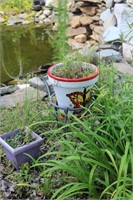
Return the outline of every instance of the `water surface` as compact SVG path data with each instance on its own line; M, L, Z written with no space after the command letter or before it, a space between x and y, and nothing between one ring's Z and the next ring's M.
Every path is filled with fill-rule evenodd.
M52 60L52 48L49 41L50 37L50 35L53 35L51 31L43 27L34 27L30 26L26 27L22 26L15 26L13 27L9 27L1 28L1 38L0 36L1 48L0 52L1 56L0 77L0 82L7 82L12 79L12 78L22 74L36 70L37 70L40 65L43 65L51 62Z

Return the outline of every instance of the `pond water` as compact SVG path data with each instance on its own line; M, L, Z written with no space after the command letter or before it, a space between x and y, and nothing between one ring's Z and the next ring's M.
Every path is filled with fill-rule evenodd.
M37 70L39 66L44 65L48 63L51 63L52 59L52 48L50 44L50 40L49 40L52 33L51 31L43 27L35 27L29 26L27 27L17 26L15 27L9 27L1 28L0 39L1 44L0 55L1 60L0 63L0 81L1 83L5 83L11 80L19 75L20 75L33 71Z

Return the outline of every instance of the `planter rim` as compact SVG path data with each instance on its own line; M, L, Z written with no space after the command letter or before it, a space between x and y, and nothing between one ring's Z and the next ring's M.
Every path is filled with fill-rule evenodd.
M7 133L4 133L4 134L0 136L0 144L6 149L7 149L15 155L23 151L24 150L26 150L34 146L38 146L37 145L42 143L44 139L42 138L34 132L31 132L31 134L36 140L26 144L19 147L14 148L12 147L4 140L5 136L9 134L10 132L11 134L20 130L18 129L15 130Z
M91 75L86 77L80 78L64 78L58 77L52 74L51 71L53 68L53 67L57 65L58 64L55 64L50 67L49 67L47 72L48 76L52 78L53 79L58 80L56 81L69 82L80 82L87 81L93 79L97 76L98 76L99 72L99 70L97 66L93 64L89 63L87 63L95 67L95 72ZM62 63L57 63L60 64Z

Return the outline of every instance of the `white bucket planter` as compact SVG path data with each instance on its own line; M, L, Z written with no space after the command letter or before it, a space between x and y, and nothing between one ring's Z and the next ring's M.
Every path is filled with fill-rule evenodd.
M83 67L85 67L89 68L93 71L95 72L91 74L91 75L84 78L80 78L74 79L76 78L71 79L58 77L52 74L53 69L58 66L58 67L62 67L63 65L63 63L59 63L52 66L48 69L48 77L49 81L53 86L55 93L56 97L59 107L64 108L70 108L68 109L75 108L80 108L81 106L85 107L86 103L87 104L91 97L91 89L98 80L99 72L98 67L92 64L88 63L83 63ZM64 112L65 111L61 110L61 113L64 114Z

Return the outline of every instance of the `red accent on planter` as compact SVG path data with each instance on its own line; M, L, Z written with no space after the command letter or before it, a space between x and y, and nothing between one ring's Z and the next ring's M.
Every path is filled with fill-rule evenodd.
M51 67L49 67L47 72L50 77L56 80L64 82L81 82L90 80L96 77L97 75L98 77L99 71L98 67L92 64L92 65L96 67L96 69L95 73L89 76L82 78L76 78L78 79L74 78L72 79L68 78L64 78L58 77L52 74L51 71L51 69L56 65L52 65Z

